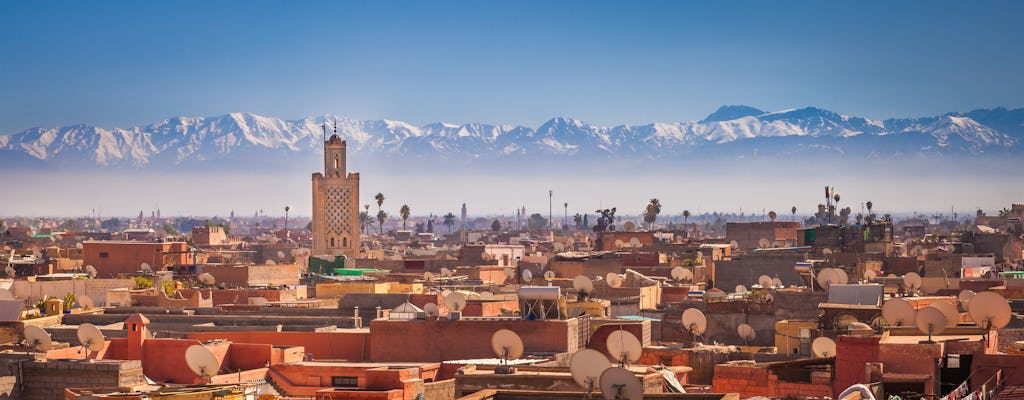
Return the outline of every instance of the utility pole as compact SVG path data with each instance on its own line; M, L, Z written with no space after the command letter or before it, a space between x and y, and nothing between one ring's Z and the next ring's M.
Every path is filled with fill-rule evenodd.
M549 190L549 220L548 218L549 226L549 230L553 230L552 213L553 215L552 210L553 190Z

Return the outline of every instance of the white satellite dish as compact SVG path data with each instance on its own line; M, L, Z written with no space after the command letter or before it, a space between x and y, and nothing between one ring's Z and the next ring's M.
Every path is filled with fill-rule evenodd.
M599 379L602 396L606 400L643 400L643 386L639 379L631 372L621 367L611 367L603 371Z
M45 352L52 347L52 340L50 336L46 331L39 327L34 325L25 325L23 334L27 345L38 352Z
M908 326L916 323L916 311L911 303L901 298L890 298L883 303L882 311L882 315L887 324L891 326Z
M185 352L186 363L191 371L203 379L208 379L217 374L220 368L220 363L212 351L203 345L195 344L188 347Z
M758 284L763 288L769 288L773 286L773 282L771 277L767 275L761 275L758 279Z
M578 275L573 280L573 287L580 292L587 294L593 292L594 288L593 282L589 277L582 275Z
M98 272L95 267L91 265L86 265L85 270L86 274L91 278L95 278L97 276Z
M464 310L466 306L467 301L467 297L463 294L459 292L452 292L444 297L443 301L448 309L454 311L458 312Z
M433 303L428 303L424 305L423 309L426 315L428 316L435 317L439 315L439 309L437 305Z
M734 289L734 293L739 294L745 294L749 291L748 290L744 285L737 285Z
M760 238L758 244L760 249L761 248L770 248L772 243L769 239L765 238Z
M523 282L527 282L528 283L532 281L533 277L533 273L528 269L524 269L521 273L521 277Z
M834 268L833 271L835 271L838 281L834 283L844 285L849 283L849 277L847 273L844 268L840 267L841 268Z
M95 306L93 299L86 295L82 295L77 297L77 302L80 308L87 310L94 308Z
M689 270L680 266L677 266L671 270L671 275L673 279L680 282L687 281L692 279L692 272Z
M583 388L588 394L596 388L600 388L600 379L602 372L612 367L608 357L596 350L590 349L581 349L572 355L569 366L570 372L575 382Z
M216 278L212 275L208 273L203 273L198 276L198 280L205 285L210 286L215 284L216 282Z
M622 365L629 363L634 363L639 360L642 352L642 345L635 335L627 331L621 329L611 333L606 340L606 345L608 352L612 359L617 361Z
M970 301L969 310L969 314L973 322L980 327L987 329L999 329L1004 327L1009 323L1012 316L1012 311L1008 301L1000 295L994 292L986 291L975 295Z
M817 337L812 343L812 351L815 356L820 358L824 358L834 356L836 353L836 345L834 341L826 337Z
M748 343L756 338L756 332L752 326L745 323L741 323L737 328L737 332L741 339L743 339L744 343Z
M932 340L932 335L942 334L947 324L947 319L940 309L932 307L925 307L917 312L916 317L916 324L919 331L928 335L928 339L926 343L934 343Z
M704 333L707 327L707 319L703 312L694 308L689 308L684 311L682 315L682 326L692 335L696 337Z
M151 266L147 263L144 262L140 264L140 270L144 273L150 273L153 271L152 270Z
M607 280L607 285L612 288L620 288L623 284L624 280L622 276L618 274L610 273Z
M5 289L0 289L0 300L17 300L14 296L9 290Z
M833 250L829 248L825 248L822 250L822 254L826 256L832 255L833 254Z
M556 277L556 273L553 271L546 271L543 276L544 276L544 279L549 280L555 279Z
M430 282L434 281L435 277L435 275L431 272L425 272L423 277L424 281L429 282Z
M816 281L822 289L827 289L831 284L835 284L839 283L840 278L838 274L834 269L830 268L824 268L817 273Z
M285 258L285 254L284 252L279 250L277 253L277 258L279 259L283 259Z
M946 319L946 326L951 327L958 325L959 319L959 313L956 306L949 302L943 301L938 301L931 303L928 307L937 309L943 314Z
M903 280L904 286L906 286L911 293L916 292L921 286L922 282L922 278L918 274L913 272L909 272L903 276Z
M507 365L507 360L520 358L523 354L524 350L524 344L519 335L512 331L507 329L501 329L492 334L491 345L495 355L501 359L503 365Z
M443 267L442 267L440 271L441 275L446 277L450 277L454 274L453 273L449 268Z
M958 295L958 299L962 307L965 311L969 310L969 305L971 301L976 295L975 291L969 290L962 290Z
M621 248L625 247L626 244L627 243L621 240L615 240L615 242L614 243L616 248Z
M772 286L774 287L781 288L784 286L783 283L780 278L776 277L772 279Z
M739 248L739 244L736 240L732 240L729 244L732 249L737 249Z
M82 323L77 330L77 337L84 348L92 352L96 352L102 350L105 345L105 338L101 331L94 325L89 323Z
M636 237L632 237L629 241L630 246L635 248L637 247L641 247L642 245L641 241Z

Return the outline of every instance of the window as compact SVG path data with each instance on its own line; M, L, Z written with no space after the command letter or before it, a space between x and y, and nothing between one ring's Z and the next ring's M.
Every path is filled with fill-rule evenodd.
M338 157L336 156L334 160L334 167L335 169L339 169L340 167L340 161Z
M335 247L335 240L332 236L329 241L329 247L331 248Z
M333 387L358 387L358 377L346 376L334 376L331 381Z
M348 246L347 238L343 238L342 241L342 247L347 248Z
M99 255L100 258L107 258L109 257L109 253L107 252L100 252Z

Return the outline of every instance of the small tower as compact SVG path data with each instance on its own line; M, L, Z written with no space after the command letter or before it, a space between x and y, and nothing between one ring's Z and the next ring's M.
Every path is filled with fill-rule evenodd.
M127 347L128 355L127 359L134 360L141 360L143 343L146 338L146 334L147 326L150 321L141 314L137 313L130 316L124 323L128 331L128 343Z

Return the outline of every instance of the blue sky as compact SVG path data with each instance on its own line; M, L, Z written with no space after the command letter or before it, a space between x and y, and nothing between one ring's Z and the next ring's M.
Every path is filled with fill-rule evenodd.
M12 133L29 127L88 123L107 127L143 124L178 115L217 115L240 110L290 119L328 113L366 119L389 118L420 124L437 121L507 123L536 126L553 116L570 116L600 125L700 119L722 104L745 104L771 110L811 105L873 118L931 115L993 106L1024 107L1024 22L1024 2L838 2L539 1L535 2L319 2L315 1L43 2L0 1L0 133Z

